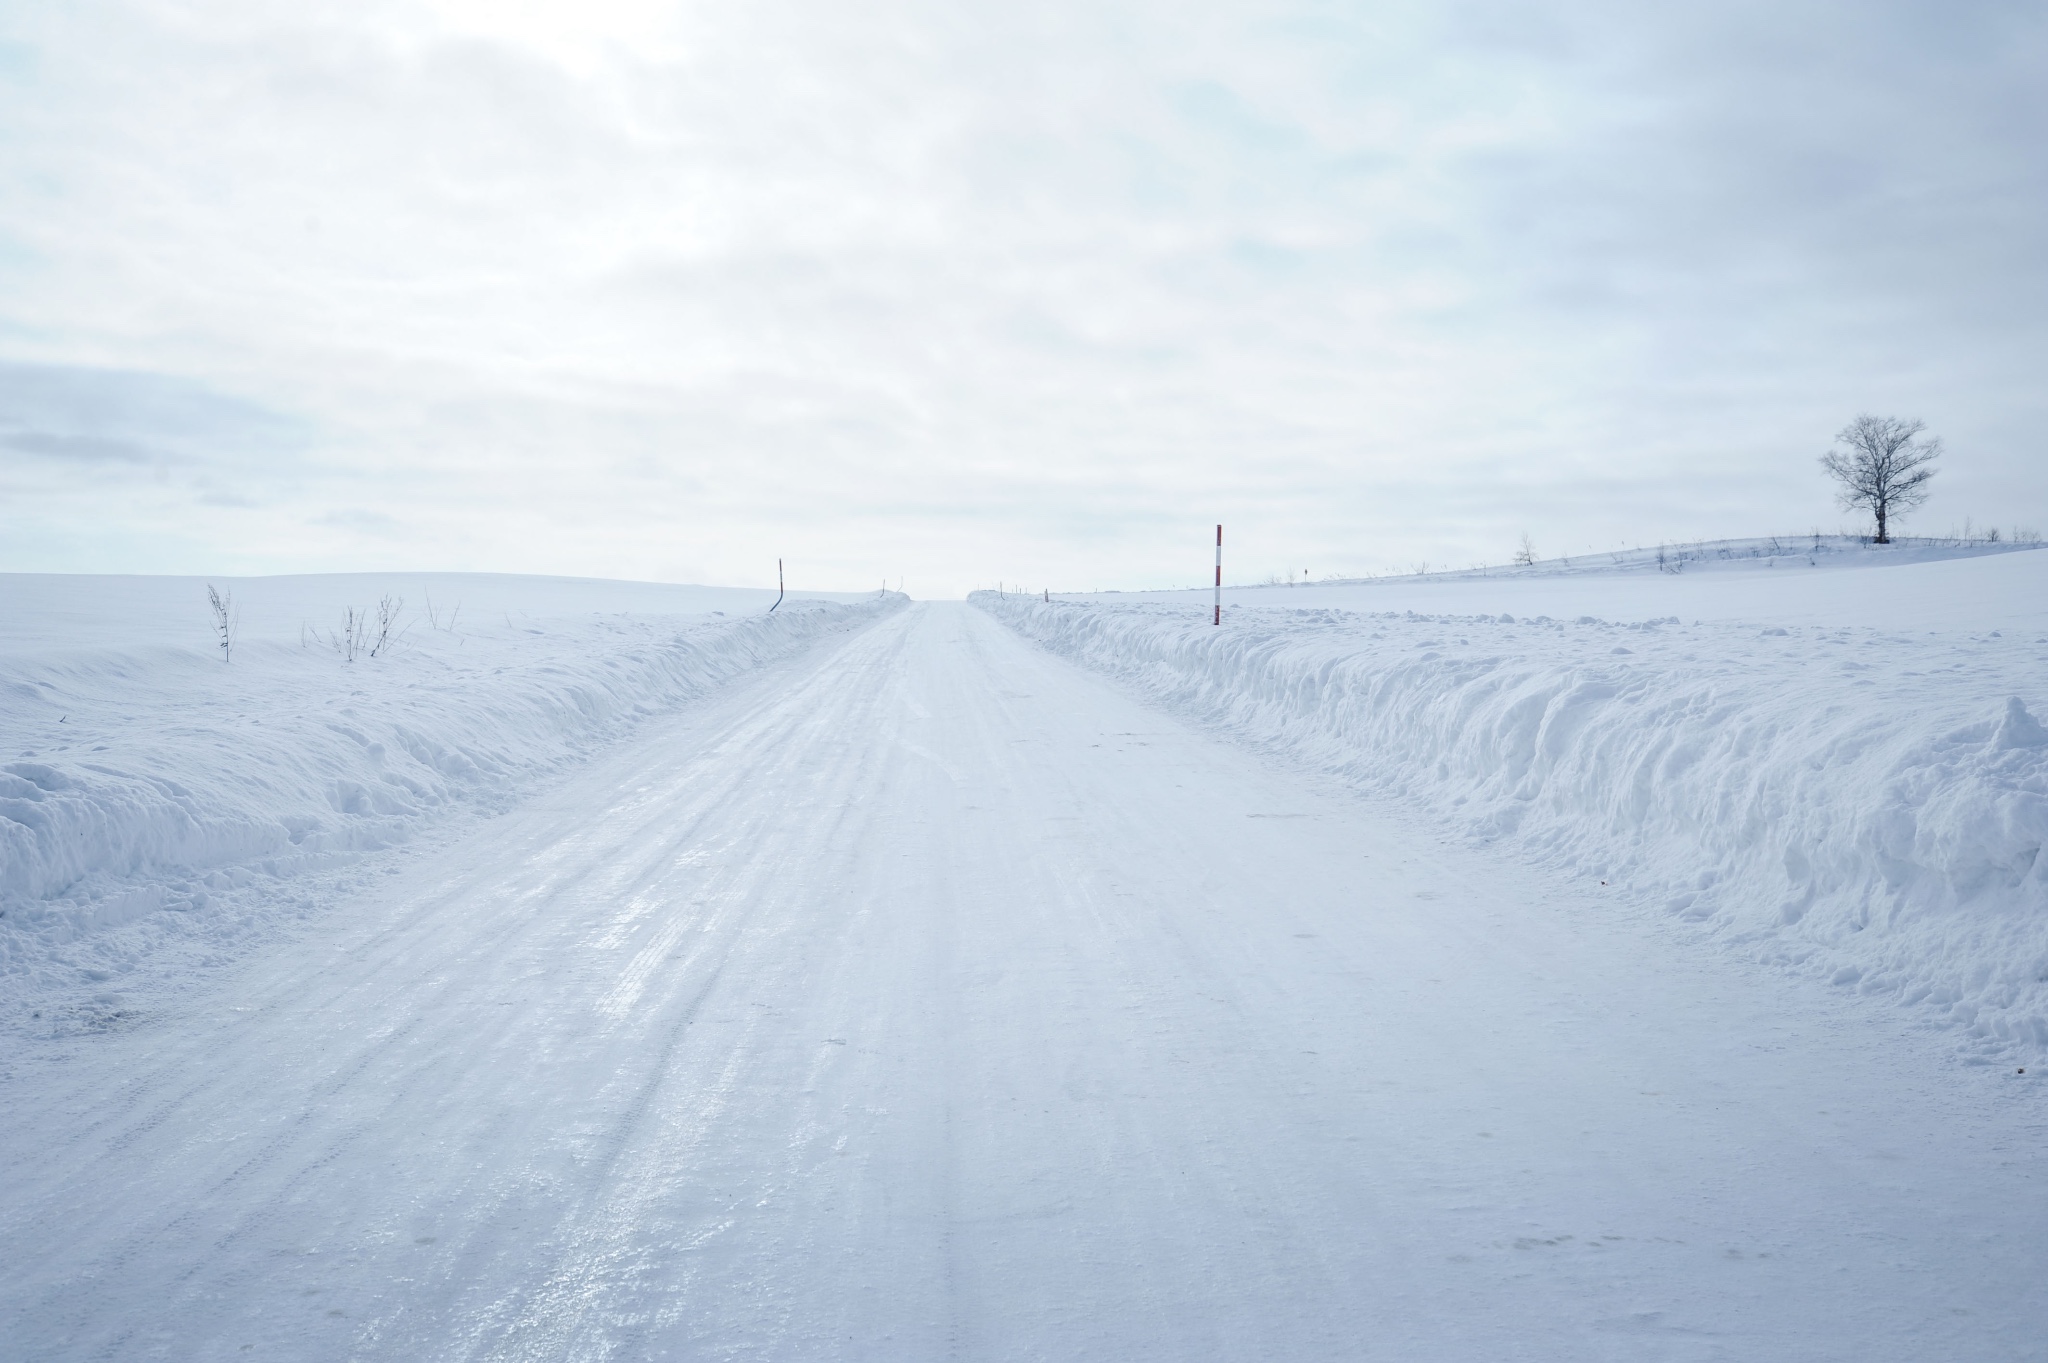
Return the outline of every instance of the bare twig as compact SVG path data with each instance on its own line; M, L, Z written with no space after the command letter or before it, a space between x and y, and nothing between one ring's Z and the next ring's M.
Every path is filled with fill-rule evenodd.
M459 600L453 609L448 612L445 624L441 619L429 592L426 596L426 611L430 629L454 634L461 607Z

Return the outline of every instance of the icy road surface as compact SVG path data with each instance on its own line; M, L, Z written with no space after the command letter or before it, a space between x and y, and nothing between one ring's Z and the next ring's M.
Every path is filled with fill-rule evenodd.
M1624 917L1586 891L1515 872L1151 712L967 607L930 605L886 618L831 652L769 670L703 711L652 726L542 799L410 864L356 913L207 981L184 1005L65 1040L11 1041L0 1083L0 1354L9 1359L2039 1359L2048 1331L2048 1150L2037 1076L1956 1064L1895 1018L1853 999L1686 952L1674 929Z

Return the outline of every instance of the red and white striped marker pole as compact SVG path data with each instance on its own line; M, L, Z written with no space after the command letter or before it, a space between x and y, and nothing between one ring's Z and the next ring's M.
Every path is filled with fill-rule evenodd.
M1220 523L1216 528L1216 546L1213 625L1220 627L1221 580L1223 528Z

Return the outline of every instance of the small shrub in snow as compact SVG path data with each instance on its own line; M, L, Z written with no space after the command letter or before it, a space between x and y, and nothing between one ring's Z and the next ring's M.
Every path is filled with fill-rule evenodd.
M361 657L381 657L402 642L408 629L400 623L404 609L404 598L386 594L380 599L374 613L350 607L346 609L341 631L329 633L328 642L344 662L352 663Z
M374 626L369 633L369 654L374 658L387 652L402 640L405 630L398 625L404 609L404 599L386 594L378 603Z
M209 582L207 589L214 635L224 663L231 661L238 621L232 602L232 592L221 593Z
M368 617L365 613L350 607L345 610L344 624L338 634L329 632L329 644L345 663L351 663L367 652Z

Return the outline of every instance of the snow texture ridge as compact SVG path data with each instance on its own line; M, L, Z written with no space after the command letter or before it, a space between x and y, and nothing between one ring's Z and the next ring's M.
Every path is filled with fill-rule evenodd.
M1944 1014L1982 1051L2048 1052L2048 733L2036 715L2048 641L1756 625L1464 616L1241 608L1219 629L1185 605L1050 602L977 593L972 601L1029 637L1190 717L1450 820L1469 833L1696 921L1737 950Z
M0 761L0 979L18 1008L70 983L117 978L168 936L222 942L253 926L248 919L320 893L303 874L346 868L364 854L404 844L438 817L503 808L544 777L652 716L698 699L720 684L904 605L895 593L860 605L791 599L773 614L649 616L595 614L439 631L419 626L389 655L346 663L328 647L261 640L242 645L229 666L195 646L0 655L0 739L18 760Z

